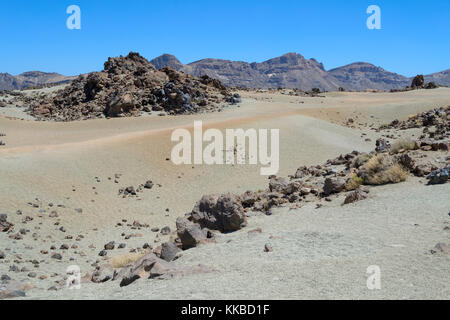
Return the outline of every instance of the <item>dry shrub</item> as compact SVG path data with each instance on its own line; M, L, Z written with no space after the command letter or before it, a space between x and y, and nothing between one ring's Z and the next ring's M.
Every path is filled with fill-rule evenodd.
M353 163L353 167L358 168L365 164L365 163L371 159L371 156L368 154L367 154L364 153L357 156Z
M406 180L409 174L400 164L394 162L392 158L386 155L380 154L372 157L366 164L361 167L359 175L363 180L365 185L381 185L391 183L398 183Z
M391 148L391 152L395 154L399 152L401 150L412 150L416 149L416 142L413 140L408 138L406 139L397 140L396 143L395 141Z
M118 256L112 258L110 262L111 266L114 268L121 268L126 266L131 263L133 263L137 261L142 258L145 254L146 253L142 252L140 253L131 253Z
M363 182L364 182L362 178L355 174L351 176L351 177L346 183L345 188L347 191L351 191L356 190L359 186L363 184Z

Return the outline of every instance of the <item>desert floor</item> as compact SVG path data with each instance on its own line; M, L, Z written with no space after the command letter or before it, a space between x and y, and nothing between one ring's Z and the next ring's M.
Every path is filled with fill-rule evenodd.
M36 122L24 115L22 108L12 107L0 108L0 131L7 146L0 147L0 209L16 227L30 230L22 240L10 240L6 234L0 234L0 248L8 257L0 262L0 275L7 274L14 279L34 282L36 288L26 293L28 298L75 299L107 298L120 299L327 299L450 298L449 255L432 255L428 252L439 242L449 242L450 234L443 228L450 224L450 184L426 187L424 181L411 177L406 183L373 188L368 200L341 207L342 199L325 204L318 210L313 203L297 210L278 209L271 217L256 215L250 218L248 227L236 233L221 236L216 243L185 251L176 264L202 263L213 268L215 272L166 281L142 280L126 288L119 288L118 283L84 284L80 290L47 291L49 287L62 280L69 265L80 265L83 274L90 271L104 244L112 240L127 244L126 248L113 251L110 256L123 254L146 243L156 246L169 239L149 229L168 226L174 231L176 218L191 210L203 194L229 192L236 193L267 188L268 179L259 174L259 166L196 165L176 166L169 159L174 144L170 139L172 131L177 128L192 129L193 121L202 120L205 128L233 128L280 129L280 176L293 175L298 167L322 163L343 153L372 150L376 139L382 135L370 128L450 103L450 88L395 93L329 93L313 98L258 92L241 92L243 102L222 112L188 116L105 119L66 123ZM368 291L366 268L378 264L382 273L382 290ZM120 188L142 184L151 179L156 185L135 197L124 198L117 194ZM150 228L137 231L115 225L123 219L149 224ZM58 263L40 250L62 253L63 259ZM16 260L25 271L15 273L8 270ZM62 251L49 248L75 244L79 248ZM271 242L274 253L263 253L264 244ZM262 228L262 234L249 235L248 231L258 227ZM344 125L350 117L355 121L353 129ZM141 233L127 240L121 234ZM32 265L32 259L42 261L38 269ZM49 213L55 209L60 217L50 218ZM31 271L37 273L36 279L26 276ZM21 224L26 216L33 217L32 221ZM81 241L72 240L79 235L85 236ZM398 136L415 132L394 133ZM121 175L115 184L115 174ZM45 280L37 279L44 274Z

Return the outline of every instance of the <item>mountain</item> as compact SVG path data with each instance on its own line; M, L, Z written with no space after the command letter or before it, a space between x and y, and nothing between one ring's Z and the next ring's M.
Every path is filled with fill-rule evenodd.
M7 73L0 73L0 90L17 90L31 87L64 83L66 83L74 79L75 77L66 76L56 73L48 73L37 71L32 71L30 72L26 72L16 76L13 76Z
M299 54L293 53L289 53L282 56L260 63L251 63L239 61L235 61L212 59L206 59L190 63L179 70L196 76L200 76L204 74L217 79L226 85L239 87L262 88L276 88L280 87L291 88L300 88L306 90L310 90L315 87L325 90L337 90L339 83L331 76L327 73L322 64L313 59L306 59Z
M215 59L204 59L184 65L174 56L166 54L151 61L158 69L168 66L180 71L196 76L206 75L219 80L226 85L231 86L253 88L276 88L280 87L301 89L306 91L316 87L323 90L332 91L342 87L347 90L362 91L369 89L388 91L392 89L401 89L411 84L412 79L386 70L366 62L358 62L327 71L322 64L313 59L305 59L302 55L295 53L289 53L282 56L259 63L250 63L246 62ZM450 69L424 77L427 82L434 81L436 84L450 86Z
M341 67L329 70L329 74L338 80L342 87L349 90L362 91L368 89L386 90L395 89L401 89L411 84L411 80L401 75L387 71L380 67L377 67L371 64L363 62L357 62Z
M17 89L21 87L21 82L13 76L7 73L0 73L0 90L13 90Z
M206 74L212 78L220 80L223 84L233 87L260 88L296 88L306 91L316 88L328 91L336 91L340 86L347 90L360 91L371 89L386 91L393 89L401 89L411 84L412 79L386 70L366 62L357 62L327 71L322 64L312 58L308 60L298 53L290 53L259 63L250 63L242 61L234 61L208 58L193 62L186 65L180 62L174 55L164 54L150 61L152 65L159 69L169 66L175 70L198 77ZM33 71L14 76L7 73L0 73L0 90L12 90L30 87L63 83L71 81L75 78L61 75L57 73L48 73ZM434 82L439 85L450 86L450 69L425 76L425 82Z
M167 66L169 66L175 70L177 71L181 70L184 66L175 56L168 54L164 54L150 61L157 69L161 69Z
M424 77L426 82L434 82L437 84L441 85L450 86L450 69L448 69L444 71L431 74Z

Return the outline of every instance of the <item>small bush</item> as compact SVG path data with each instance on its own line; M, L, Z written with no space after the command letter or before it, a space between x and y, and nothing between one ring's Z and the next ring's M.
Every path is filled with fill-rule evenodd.
M395 142L394 143L391 148L391 152L394 154L398 153L401 150L412 150L416 149L416 143L414 140L410 139L401 139L403 140L398 140Z
M398 183L406 180L409 174L400 164L394 162L392 158L383 154L379 154L374 156L365 164L361 167L359 175L363 180L363 183L367 185L382 185L390 183Z
M135 262L142 258L145 254L146 253L128 253L130 254L126 254L114 257L111 259L110 263L113 268L121 268L126 266L131 263Z
M362 178L355 174L348 180L345 186L345 188L347 191L351 191L355 190L360 186L362 185L364 181Z

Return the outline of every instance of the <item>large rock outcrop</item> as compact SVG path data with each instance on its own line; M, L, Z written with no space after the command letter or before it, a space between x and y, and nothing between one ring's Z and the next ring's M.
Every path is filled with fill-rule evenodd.
M29 113L39 119L50 119L58 121L69 121L103 117L138 116L145 112L160 111L165 111L170 114L193 113L218 109L227 102L232 96L227 89L218 81L205 76L198 78L176 71L169 67L158 70L148 61L137 53L131 52L127 57L110 58L105 62L103 71L80 76L69 85L54 96L33 103L29 109Z

